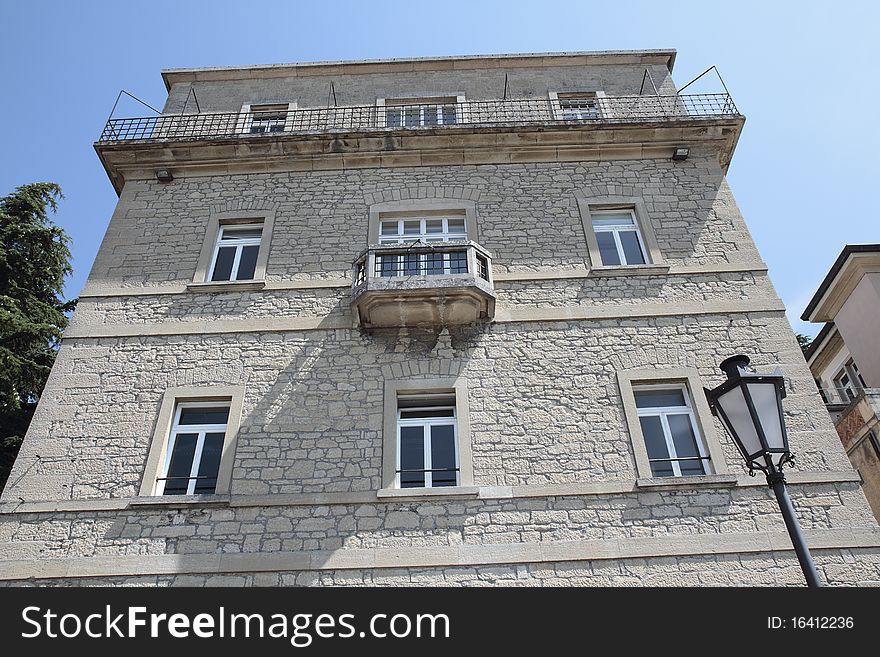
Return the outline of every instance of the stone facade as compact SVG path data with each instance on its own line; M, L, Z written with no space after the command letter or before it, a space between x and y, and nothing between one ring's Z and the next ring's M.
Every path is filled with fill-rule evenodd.
M770 490L744 473L733 444L711 416L699 419L720 444L713 475L672 479L640 478L618 376L624 372L687 372L708 388L720 382L717 364L733 352L747 353L757 367L781 366L787 380L786 421L797 462L790 490L823 578L830 584L853 585L880 581L880 533L811 378L762 262L728 188L710 120L684 160L633 155L659 148L657 128L615 128L619 144L602 158L563 161L515 145L520 132L510 128L509 153L482 164L305 169L276 160L262 172L232 158L223 173L202 169L176 154L174 182L161 184L135 167L126 169L120 199L0 506L0 576L7 584L256 585L504 585L801 584L801 577ZM497 306L493 322L462 326L361 330L350 306L351 260L368 245L370 206L399 199L449 199L476 203L477 242L491 253ZM221 70L192 74L204 111L237 111L241 103L286 100L319 107L331 77L352 104L401 95L497 97L507 69L514 93L532 96L555 89L589 88L634 95L647 65L665 93L672 93L671 56L649 52L543 58L483 59L442 60L384 65L378 72L343 63L328 73L319 67ZM168 389L243 386L242 414L228 495L159 498L139 495L163 397ZM386 382L451 379L466 386L473 485L447 489L391 491L383 473ZM253 289L200 290L195 277L212 215L273 212L265 280ZM645 267L604 268L591 260L580 199L640 199L662 260ZM167 111L179 111L190 83L187 72L170 72Z

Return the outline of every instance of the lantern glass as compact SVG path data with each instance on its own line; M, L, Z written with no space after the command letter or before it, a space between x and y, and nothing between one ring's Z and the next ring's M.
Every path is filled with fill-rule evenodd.
M762 452L764 448L757 434L754 422L750 413L743 394L741 386L737 385L718 397L716 403L720 408L726 421L728 430L734 438L747 459Z
M772 381L758 382L748 381L746 378L746 383L765 436L768 448L773 452L786 450L783 430L776 384Z

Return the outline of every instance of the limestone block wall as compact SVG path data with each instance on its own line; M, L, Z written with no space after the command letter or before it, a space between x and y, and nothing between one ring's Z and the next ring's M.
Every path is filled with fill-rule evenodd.
M702 150L683 162L660 160L565 163L545 163L300 172L183 178L165 186L157 182L132 181L124 188L91 273L86 291L107 287L181 284L193 281L210 214L240 209L276 211L267 270L268 281L349 279L352 259L368 245L369 205L387 200L429 198L465 199L477 202L477 241L491 252L496 273L583 269L591 264L575 193L594 198L642 198L662 255L667 264L694 267L731 264L757 265L761 262L713 153Z
M647 482L639 475L618 374L626 370L689 371L700 386L714 387L722 378L716 364L733 353L747 353L758 368L780 367L787 380L786 422L797 459L790 491L828 582L846 585L878 580L879 532L713 153L695 146L690 159L458 166L186 177L167 185L139 180L126 185L0 505L0 582L181 584L488 583L531 585L578 583L797 583L791 553L774 500L762 482L745 475L733 445L713 417L700 418L720 439L719 476L696 482ZM478 241L493 253L498 309L490 324L441 329L360 331L349 308L350 260L366 246L370 205L396 199L461 199L476 203ZM381 495L385 382L456 377L466 383L475 487L447 497L399 499ZM243 410L229 496L180 501L137 498L164 391L180 387L243 386ZM209 292L190 289L212 212L274 211L265 290ZM644 204L663 265L633 273L601 271L590 257L577 199L637 198Z
M635 479L633 453L616 372L633 368L693 367L707 387L718 383L717 364L735 347L763 366L781 365L790 383L786 421L801 467L807 470L849 470L824 408L815 402L815 389L783 316L777 312L728 315L557 322L512 322L447 331L377 331L367 335L353 329L79 340L65 340L28 440L6 494L32 501L132 496L138 490L163 391L181 386L245 385L245 404L231 492L251 495L380 489L384 381L454 374L467 380L475 479L479 485L518 485ZM729 439L724 441L727 462L739 462ZM20 483L14 475L39 455Z
M186 106L190 112L195 111L195 103L190 92L193 86L202 112L239 112L243 104L274 102L296 102L299 107L327 107L331 80L334 85L338 106L374 105L377 98L454 96L463 95L469 100L500 100L504 94L506 73L508 83L507 98L548 98L548 91L573 90L603 91L608 95L638 95L647 68L651 74L661 94L675 94L670 70L664 64L608 64L604 65L503 67L441 70L438 66L428 74L424 71L395 71L355 74L332 71L325 74L283 76L215 81L200 80L175 84L171 87L163 112L167 114L180 113Z

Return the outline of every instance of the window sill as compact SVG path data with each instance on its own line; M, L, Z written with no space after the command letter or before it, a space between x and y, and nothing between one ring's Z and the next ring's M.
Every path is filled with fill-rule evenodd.
M737 485L738 478L734 475L716 475L710 475L696 476L640 478L636 480L636 487L640 489L664 489L666 490L675 489L711 488L718 487L729 487Z
M377 497L379 500L388 499L413 499L436 498L477 498L479 495L479 488L475 486L458 486L454 487L422 488L398 489L388 488L377 490Z
M183 495L177 496L173 495L163 496L144 496L130 499L128 503L129 507L161 507L166 508L170 507L205 506L228 505L230 501L230 496L226 494L204 494L202 495Z
M655 275L668 273L670 266L663 264L652 264L648 265L607 266L594 267L590 268L589 276L602 277L633 276Z
M261 280L251 280L247 281L225 281L193 282L186 285L187 291L196 292L234 292L255 291L262 290L265 286L265 281Z

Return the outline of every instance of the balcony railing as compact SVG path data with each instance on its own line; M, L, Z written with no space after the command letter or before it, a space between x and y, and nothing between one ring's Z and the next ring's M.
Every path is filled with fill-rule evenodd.
M864 390L861 386L852 386L838 388L836 387L819 386L820 395L827 406L846 406L852 403L859 398L863 394Z
M352 304L356 309L362 325L366 327L393 327L462 324L490 320L494 315L495 298L491 268L491 255L473 241L377 245L369 248L360 254L353 264Z
M451 126L477 126L547 124L571 125L678 121L714 117L734 117L740 114L728 94L698 94L659 96L602 96L572 99L520 99L378 106L374 105L324 108L309 108L261 112L164 115L141 118L110 119L105 127L97 143L139 141L196 140L281 135L285 134L440 128Z

